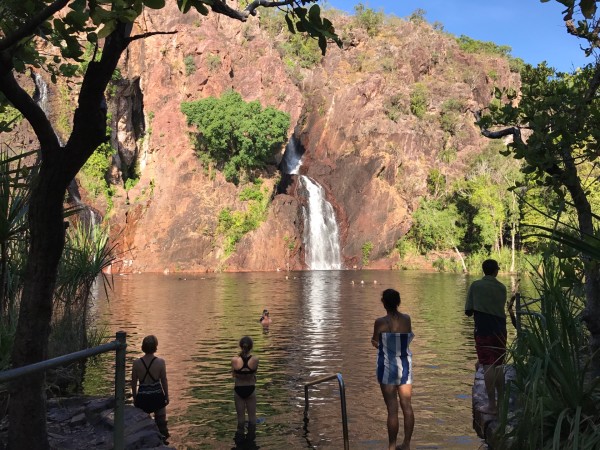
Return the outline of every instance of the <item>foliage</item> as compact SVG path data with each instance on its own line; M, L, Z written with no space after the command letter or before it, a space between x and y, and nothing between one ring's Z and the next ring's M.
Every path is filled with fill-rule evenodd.
M415 83L411 92L410 97L410 110L412 114L421 119L424 117L428 107L429 99L428 100L429 94L427 87L421 83Z
M520 58L516 57L510 57L509 60L509 70L514 73L521 73L521 72L525 67L526 63Z
M397 93L390 96L385 100L384 105L384 112L387 117L394 122L398 122L401 116L408 113L408 109L404 98L402 94Z
M321 62L322 56L317 41L307 36L296 34L292 35L288 35L286 40L278 45L279 48L282 54L283 61L285 62L286 66L292 68L299 67L307 69L313 68Z
M354 6L354 21L357 26L365 30L370 37L373 37L377 35L383 23L384 15L382 11L376 11L367 7L363 3L359 3Z
M89 194L93 196L94 198L101 194L105 195L108 198L111 194L108 183L106 180L106 176L111 166L112 160L112 156L117 151L112 147L111 143L108 141L99 146L90 157L81 169L80 175L83 186ZM110 132L110 128L108 128L107 132Z
M369 266L368 265L370 261L370 256L373 249L373 243L370 241L368 241L363 244L361 248L362 254L362 263L363 267Z
M197 69L196 66L194 58L192 55L186 55L183 60L185 69L185 76L189 76L196 72Z
M445 204L438 200L431 200L423 199L419 205L418 209L414 212L413 217L414 222L410 232L421 252L426 252L432 250L447 250L459 245L465 231L464 227L461 223L461 219L456 205L452 204Z
M446 189L446 177L437 169L432 169L429 173L427 177L427 186L428 192L434 199L445 193Z
M257 178L253 184L244 188L239 195L240 200L246 202L246 209L237 211L227 207L221 210L218 217L218 223L217 232L223 236L225 244L224 248L226 256L230 255L235 249L236 244L240 241L245 234L258 228L266 218L269 199L267 187L262 187L263 181Z
M289 115L269 106L264 109L258 101L245 102L239 93L227 91L219 99L211 97L199 101L182 103L181 110L187 117L188 123L197 126L199 131L196 137L196 149L200 155L206 155L222 169L227 180L238 184L240 173L262 168L271 161L274 155L287 140L287 132L290 121Z
M412 12L409 16L408 19L411 23L420 24L425 22L426 11L422 8L418 8Z
M20 122L22 120L22 116L20 112L15 108L9 105L4 105L0 100L0 132L7 132L11 131L13 126Z
M457 39L460 49L468 53L475 53L508 57L512 49L510 46L500 45L490 41L482 41L476 40L464 35L460 35Z
M500 447L510 449L548 449L569 448L591 449L600 447L600 435L597 428L600 418L600 381L590 377L589 357L586 348L589 335L580 318L585 302L580 288L582 284L581 265L574 260L553 258L551 252L546 254L541 267L533 273L540 302L526 308L534 315L521 315L522 329L509 352L516 372L516 379L510 382L508 391L519 398L512 423L509 427L507 401L501 409L501 423L496 435Z
M210 72L215 72L220 69L222 64L221 57L217 54L210 54L206 56L206 61L207 67Z

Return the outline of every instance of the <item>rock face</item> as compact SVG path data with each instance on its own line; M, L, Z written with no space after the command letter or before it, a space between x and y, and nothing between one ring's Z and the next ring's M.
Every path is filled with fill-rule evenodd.
M237 197L243 187L227 182L221 173L204 167L195 154L184 115L180 112L180 103L220 95L227 89L235 89L246 101L255 100L291 114L290 136L294 133L305 151L300 172L322 185L333 207L340 232L342 260L345 267L392 268L394 261L394 246L411 227L411 215L426 190L428 174L434 169L445 175L449 182L461 175L466 163L488 144L474 125L472 111L487 105L494 85L518 88L518 76L510 72L506 59L462 53L455 40L427 25L394 19L371 38L348 18L334 13L333 21L345 44L342 49L330 44L322 62L312 69L289 68L277 48L284 34L274 36L255 19L243 24L211 13L208 17L179 13L174 3L168 2L166 8L146 12L137 32L178 31L132 42L119 68L124 79L118 82L111 105L114 146L118 149L109 178L115 191L110 212L104 199L83 198L107 216L120 257L113 271L186 271L303 269L305 264L303 201L298 195L296 176L282 176L277 167L284 150L274 159L273 165L260 174L273 196L266 219L259 228L244 235L231 255L225 253L223 236L218 232L218 215L225 208L244 210L248 205ZM422 112L415 116L414 91L423 92ZM123 180L135 176L141 181L126 192Z

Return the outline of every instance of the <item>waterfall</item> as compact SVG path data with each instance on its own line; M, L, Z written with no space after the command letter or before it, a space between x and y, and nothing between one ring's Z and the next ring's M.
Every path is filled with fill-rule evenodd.
M303 154L300 150L298 140L293 134L286 147L283 159L281 164L281 168L284 174L297 175L302 164L301 161Z
M33 71L33 77L35 88L33 99L43 111L47 116L49 112L48 103L48 85L41 76L37 73Z
M339 241L339 233L333 207L327 200L324 189L315 181L304 175L298 175L302 162L303 150L294 134L287 144L281 164L281 169L284 174L297 175L299 184L303 187L307 197L307 206L302 208L304 219L304 234L303 238L305 246L305 261L310 270L337 270L342 269Z
M308 203L307 207L303 207L304 221L304 240L306 251L305 261L311 270L338 270L342 268L339 243L339 233L333 207L326 199L325 192L323 188L307 176L301 175L298 182L306 189Z

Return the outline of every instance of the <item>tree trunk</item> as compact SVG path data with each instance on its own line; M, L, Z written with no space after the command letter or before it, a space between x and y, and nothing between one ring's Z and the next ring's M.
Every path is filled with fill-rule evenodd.
M463 273L467 273L468 271L461 253L460 252L456 246L454 246L454 248L459 257L460 260L462 265L463 271Z
M583 257L585 282L585 288L586 306L583 313L582 318L590 332L590 349L592 357L592 374L600 377L600 262L592 260L584 255ZM572 159L568 159L565 163L567 168L564 184L571 196L577 213L578 222L581 240L594 235L593 219L591 206L579 179Z
M32 191L29 209L30 247L26 268L25 283L21 299L20 310L12 355L12 363L15 368L47 359L48 343L53 304L53 295L59 262L65 242L65 231L62 212L63 201L66 185L56 178L56 170L46 164L42 166L38 180ZM49 449L46 430L45 373L38 373L18 380L13 387L9 408L9 448L13 450L24 449L32 450Z
M17 83L10 70L0 74L0 89L24 115L33 127L40 142L42 160L41 169L32 191L28 215L31 239L26 268L24 288L21 299L19 318L13 346L12 361L14 368L47 359L54 290L59 262L65 242L65 228L63 220L63 201L68 185L99 144L106 140L106 106L104 100L104 92L123 52L128 45L132 24L119 23L114 31L105 40L101 60L90 62L81 86L78 105L74 115L73 130L66 145L61 148L51 125L43 112ZM26 450L48 449L45 392L45 374L36 374L20 379L11 396L9 410L9 449L14 450Z

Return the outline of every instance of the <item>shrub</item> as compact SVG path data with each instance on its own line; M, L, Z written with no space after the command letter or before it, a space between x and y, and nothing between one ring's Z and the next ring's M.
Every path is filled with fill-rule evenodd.
M225 92L220 98L211 97L193 102L185 102L181 104L181 110L187 117L188 124L197 126L198 132L195 136L195 144L199 157L202 159L208 156L208 160L216 163L217 167L222 170L227 180L238 184L240 172L246 174L251 170L262 168L273 160L274 155L287 140L287 132L290 122L290 115L269 106L264 109L258 101L245 102L239 93L230 90Z
M192 55L189 55L183 58L185 59L183 60L185 68L185 75L188 76L192 75L196 70L196 66L195 61Z
M221 67L222 63L221 58L218 54L211 54L206 56L206 64L209 71L212 72L218 71Z
M460 48L467 53L476 53L509 57L512 50L511 46L499 45L490 41L482 41L476 40L464 35L462 35L456 39Z
M362 3L358 3L354 8L355 13L354 20L357 26L365 30L370 37L377 35L383 22L384 16L383 12L378 12L370 8L366 7Z
M416 82L410 95L410 110L412 114L419 118L423 118L424 117L428 107L428 91L425 85Z
M231 254L235 249L236 244L240 241L245 234L253 230L257 229L266 217L269 198L267 189L262 187L263 180L257 179L253 184L243 189L239 195L239 199L247 203L246 209L241 211L235 211L228 207L220 211L218 218L218 223L217 232L221 234L224 238L224 249L227 256Z
M405 103L404 97L400 94L393 94L385 101L384 106L384 112L387 117L392 121L397 122L402 115L407 113L408 109Z
M370 261L370 256L373 249L373 243L369 241L368 241L363 244L361 248L362 254L362 265L367 267Z

